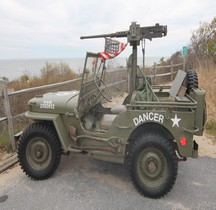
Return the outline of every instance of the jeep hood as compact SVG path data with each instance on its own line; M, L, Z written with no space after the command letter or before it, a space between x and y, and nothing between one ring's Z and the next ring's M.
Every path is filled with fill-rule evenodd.
M79 91L73 91L64 91L52 92L37 96L28 101L29 111L33 112L46 113L56 113L63 114L67 112L68 111L73 112L74 108L76 108L78 103Z

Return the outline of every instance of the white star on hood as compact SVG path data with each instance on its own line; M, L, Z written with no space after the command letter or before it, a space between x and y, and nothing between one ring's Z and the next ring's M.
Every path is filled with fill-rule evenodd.
M170 119L174 122L173 123L172 127L176 126L179 127L179 122L181 119L177 117L177 115L176 113L174 118L172 118Z

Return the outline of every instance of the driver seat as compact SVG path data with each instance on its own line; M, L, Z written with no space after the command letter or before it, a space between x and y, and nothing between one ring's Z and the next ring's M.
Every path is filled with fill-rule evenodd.
M101 119L100 122L100 129L103 130L108 130L112 124L112 123L118 115L119 114L122 112L126 111L127 109L125 105L115 105L117 106L113 106L111 109L111 113L113 114L104 114Z
M126 105L115 105L117 106L113 106L111 109L111 113L114 114L121 114L119 113L123 112L127 110Z

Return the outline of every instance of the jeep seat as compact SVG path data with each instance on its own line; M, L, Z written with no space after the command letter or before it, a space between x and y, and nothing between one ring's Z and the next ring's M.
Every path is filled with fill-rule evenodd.
M114 114L118 114L127 110L127 109L125 105L115 105L117 106L113 106L111 109L111 113Z
M122 112L126 111L127 109L125 105L115 105L117 106L113 106L111 109L111 113L113 114L104 114L100 121L100 129L103 130L108 130L112 124L112 123L119 113L120 114Z
M108 130L112 124L112 123L117 116L118 115L112 114L104 114L100 121L100 129L103 130Z

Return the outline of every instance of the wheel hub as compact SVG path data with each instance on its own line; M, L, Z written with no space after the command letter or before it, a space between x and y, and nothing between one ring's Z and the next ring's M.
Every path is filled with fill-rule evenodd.
M154 148L150 148L143 150L143 151L140 155L138 160L138 174L141 180L148 186L154 187L158 186L162 183L166 176L166 169L165 171L166 166L166 162L161 152L158 150Z
M32 145L31 151L32 155L32 156L35 160L35 161L39 162L43 162L46 161L47 157L49 154L49 149L48 145L43 142L34 142Z
M163 164L159 155L155 153L151 152L147 152L143 157L142 162L142 173L146 175L147 177L151 178L155 178L159 176L161 174L162 170L162 166Z
M148 170L150 173L154 173L156 171L157 167L157 166L154 160L150 160L148 164Z
M39 170L46 168L49 164L51 160L51 149L50 147L43 138L41 138L37 137L37 138L32 139L29 143L27 147L26 154L28 162L34 169Z
M42 154L39 150L36 154L37 159L38 158L41 158L42 156Z

